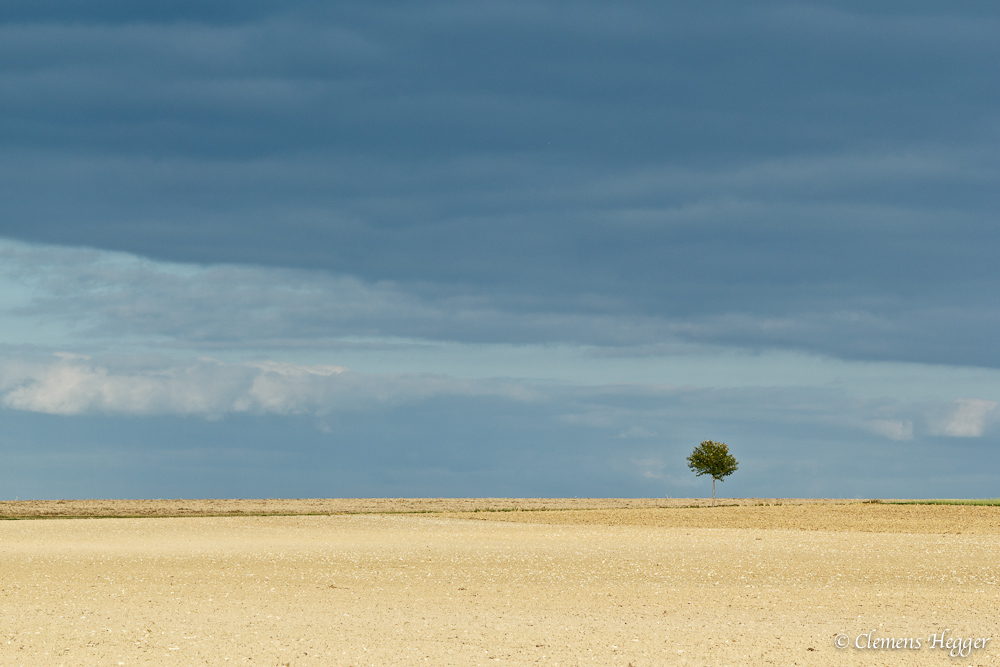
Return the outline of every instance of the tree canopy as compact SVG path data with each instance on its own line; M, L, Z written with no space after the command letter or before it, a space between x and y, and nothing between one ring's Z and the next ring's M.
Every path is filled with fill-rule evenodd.
M713 477L713 506L715 502L715 480L722 480L737 470L738 466L737 460L729 453L728 446L724 443L706 440L697 447L687 459L689 468L699 476L707 474Z

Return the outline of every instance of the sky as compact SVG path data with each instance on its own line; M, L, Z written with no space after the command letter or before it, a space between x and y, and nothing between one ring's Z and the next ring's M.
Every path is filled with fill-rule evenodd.
M686 458L703 439L726 442L740 467L716 489L729 497L939 498L1000 496L1000 223L1000 7L981 2L662 2L458 1L422 2L7 0L0 6L0 451L0 499L235 497L704 497L712 483L687 469Z

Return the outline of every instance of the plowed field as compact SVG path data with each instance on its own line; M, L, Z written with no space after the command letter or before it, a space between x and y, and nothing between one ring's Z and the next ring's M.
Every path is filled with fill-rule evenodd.
M88 515L147 517L0 521L0 665L604 665L999 665L1000 650L984 638L1000 637L1000 507L864 504L842 501L748 501L724 507L686 507L692 500L438 500L162 501L79 501L0 504L0 514L21 516ZM970 639L964 656L948 657L955 638Z

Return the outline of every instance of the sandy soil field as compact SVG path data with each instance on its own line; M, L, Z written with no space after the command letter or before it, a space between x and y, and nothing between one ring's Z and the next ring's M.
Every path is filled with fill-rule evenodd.
M644 499L572 498L371 498L367 499L194 499L0 501L0 517L63 517L80 516L95 517L289 515L316 515L362 513L396 513L540 510L676 508L711 505L711 499ZM800 500L759 499L720 499L718 504L751 506L785 504L857 504L857 500L806 499Z
M894 505L824 502L691 507L691 501L495 500L451 501L65 501L63 514L87 514L73 503L92 502L100 513L148 517L0 521L0 665L523 665L1000 665L1000 619L1000 507ZM49 504L1 504L0 514L53 517ZM309 515L291 516L294 503Z

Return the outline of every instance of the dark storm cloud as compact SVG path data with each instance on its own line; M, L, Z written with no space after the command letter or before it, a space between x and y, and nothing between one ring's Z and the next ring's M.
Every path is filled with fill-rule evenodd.
M740 346L798 348L845 357L1000 365L990 337L998 318L993 250L998 246L997 87L1000 11L958 3L689 4L503 3L14 3L0 9L0 195L5 203L0 234L21 239L123 250L174 261L246 263L327 271L373 283L383 281L435 308L449 298L499 316L471 325L446 307L438 329L403 318L393 329L359 322L355 332L497 341L570 340L608 344L646 344L668 336ZM579 321L621 321L618 334ZM570 325L530 325L538 313Z

